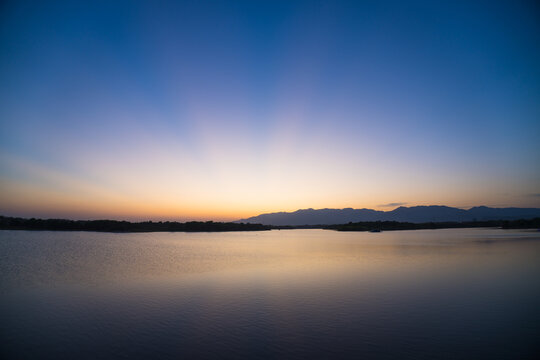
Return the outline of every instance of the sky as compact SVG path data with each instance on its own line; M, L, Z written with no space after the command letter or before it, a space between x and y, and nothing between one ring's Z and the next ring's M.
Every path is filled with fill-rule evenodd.
M263 213L308 208L368 208L388 210L401 205L495 206L540 207L540 5L530 1L94 1L3 1L0 10L0 214L10 216L86 219L233 220Z

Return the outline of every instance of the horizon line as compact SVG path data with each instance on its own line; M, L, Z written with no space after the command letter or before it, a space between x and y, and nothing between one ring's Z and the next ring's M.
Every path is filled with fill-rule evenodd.
M230 220L222 219L200 217L195 219L188 216L168 216L158 217L128 216L116 216L112 215L81 217L73 217L62 215L56 215L47 216L19 214L9 214L9 212L0 215L0 217L5 217L29 219L58 220L91 221L102 220L117 221L140 222L202 222L237 222L262 215L275 214L289 214L301 211L311 210L315 211L326 210L370 210L380 212L388 213L400 208L435 207L443 207L457 209L467 211L475 208L508 209L540 209L539 207L499 206L479 205L463 207L431 204L432 205L413 205L407 206L401 205L394 208L386 210L378 210L366 207L360 208L347 207L339 208L335 207L313 208L299 208L295 210L285 211L280 211L260 212L254 215L243 217L226 217Z

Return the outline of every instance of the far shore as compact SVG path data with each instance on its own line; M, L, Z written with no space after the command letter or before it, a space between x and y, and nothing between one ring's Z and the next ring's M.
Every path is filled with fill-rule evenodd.
M436 222L416 223L391 221L351 222L346 224L324 225L292 225L276 226L250 223L201 221L182 222L158 221L133 222L112 220L78 220L21 218L0 216L0 230L63 231L85 231L123 233L156 232L219 232L242 231L258 231L296 229L321 229L341 231L357 231L374 232L400 230L440 229L457 228L480 228L493 227L505 229L540 229L540 218L515 220L497 220L462 222Z

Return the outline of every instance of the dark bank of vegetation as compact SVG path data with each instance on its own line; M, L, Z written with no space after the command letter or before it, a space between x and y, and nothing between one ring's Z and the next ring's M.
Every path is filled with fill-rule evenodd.
M438 222L416 223L389 221L363 222L350 223L346 224L324 226L323 228L341 231L378 231L401 230L439 229L452 228L466 228L489 227L497 227L505 229L540 229L540 218L532 219L508 220L473 221L467 222Z
M246 223L216 222L211 221L203 222L195 221L182 223L178 222L155 222L151 221L141 222L134 222L110 220L81 220L20 218L0 216L0 230L37 230L60 231L85 231L108 232L213 232L236 231L256 231L276 229L324 229L342 231L379 231L433 229L459 228L496 227L507 229L540 229L540 218L516 220L501 220L458 222L439 222L417 223L389 221L359 222L343 224L329 225L272 226L268 225Z
M178 222L154 222L150 221L142 222L135 222L108 220L76 220L54 219L30 219L0 216L0 229L5 230L38 230L61 231L86 231L109 232L213 232L236 231L251 231L270 230L272 226L267 226L259 224L252 224L208 221L202 222L195 221L182 223Z

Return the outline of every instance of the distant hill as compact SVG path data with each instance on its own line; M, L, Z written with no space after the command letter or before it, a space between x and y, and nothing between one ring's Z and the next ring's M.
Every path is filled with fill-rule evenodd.
M380 211L369 209L354 209L350 208L340 209L303 209L292 212L281 212L264 214L236 221L237 222L282 226L287 225L322 225L345 224L351 222L392 221L418 223L435 222L453 222L476 221L531 219L540 216L540 208L492 208L484 206L474 207L468 210L444 206L422 206L406 207L402 206L390 211Z

